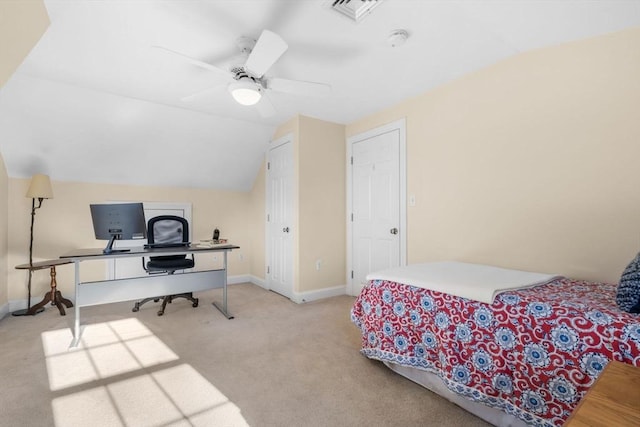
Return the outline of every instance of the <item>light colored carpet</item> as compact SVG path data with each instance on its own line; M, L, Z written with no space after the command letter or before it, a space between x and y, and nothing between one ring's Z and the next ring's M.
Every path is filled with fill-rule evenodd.
M379 362L369 360L359 354L360 332L348 319L354 297L342 296L300 305L251 284L229 286L229 310L236 318L228 321L210 303L221 298L220 289L199 294L200 306L194 309L189 302L179 299L168 305L164 317L156 316L158 304L148 303L137 313L131 313L132 302L82 308L83 342L77 349L69 349L73 309L63 318L53 306L35 317L6 317L0 321L0 425L25 426L254 426L488 426L484 422L442 398L392 372Z

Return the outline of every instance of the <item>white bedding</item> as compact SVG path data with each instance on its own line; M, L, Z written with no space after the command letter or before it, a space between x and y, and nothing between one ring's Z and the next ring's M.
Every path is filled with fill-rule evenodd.
M494 299L499 293L509 290L531 287L547 283L562 276L557 275L514 270L490 266L450 261L406 265L368 274L366 280L386 280L418 287L492 304Z

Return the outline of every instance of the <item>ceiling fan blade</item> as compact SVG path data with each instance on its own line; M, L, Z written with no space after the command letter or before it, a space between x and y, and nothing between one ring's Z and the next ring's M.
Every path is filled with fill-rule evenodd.
M180 98L180 101L185 102L190 102L194 101L203 96L215 93L215 91L225 87L226 83L221 84L213 85L198 91L192 94Z
M250 53L245 65L245 70L258 78L262 77L266 72L280 57L288 48L287 43L278 35L268 30L264 30Z
M279 78L273 78L268 80L267 85L268 88L275 91L301 95L316 96L320 96L328 94L331 90L331 86L327 84Z
M232 78L230 72L223 69L199 60L188 56L183 54L161 46L151 46L154 48L167 52L184 60L192 64L200 67L205 69L213 71L228 78Z
M268 118L274 116L276 112L275 108L265 93L263 93L261 99L256 105L257 110L261 117Z

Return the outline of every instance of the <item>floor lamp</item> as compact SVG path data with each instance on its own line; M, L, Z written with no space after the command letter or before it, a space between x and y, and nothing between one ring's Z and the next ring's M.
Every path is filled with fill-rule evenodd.
M28 295L27 308L23 310L17 310L11 314L15 316L25 316L31 307L31 286L33 259L33 246L34 224L36 210L40 208L44 199L53 199L53 194L49 176L41 174L37 174L32 177L30 185L25 197L33 199L32 200L30 236L29 255L29 266L30 266L28 278ZM44 311L44 307L43 307L33 314L36 314ZM36 199L38 199L38 204L36 207Z

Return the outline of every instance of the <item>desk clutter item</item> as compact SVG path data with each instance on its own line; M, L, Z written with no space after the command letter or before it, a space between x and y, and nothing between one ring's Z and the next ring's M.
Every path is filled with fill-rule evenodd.
M17 269L24 269L29 270L29 274L37 270L48 268L50 269L50 278L51 276L50 289L45 294L42 301L35 305L27 308L25 315L34 315L43 310L45 305L50 302L52 305L57 307L61 315L66 315L64 307L70 308L74 306L70 300L63 297L60 291L57 290L56 273L55 267L58 265L68 264L72 262L71 260L63 259L58 259L54 260L49 260L27 264L22 264L15 267Z
M196 246L202 248L213 248L219 245L227 244L229 240L225 239L218 239L214 240L210 239L205 239L207 240L200 240L197 244Z

